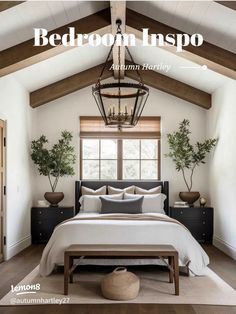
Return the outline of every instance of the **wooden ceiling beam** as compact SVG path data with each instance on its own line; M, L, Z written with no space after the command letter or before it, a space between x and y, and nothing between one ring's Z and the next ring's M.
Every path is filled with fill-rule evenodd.
M110 1L111 15L112 34L115 35L117 31L117 26L116 22L117 20L121 20L122 24L121 25L121 29L122 33L125 33L126 13L126 1ZM114 74L114 78L118 79L119 71L119 62L121 66L120 73L120 77L124 79L124 72L123 67L125 63L125 47L123 46L118 47L116 44L113 48L113 56ZM120 56L120 63L119 60L119 54Z
M7 10L13 7L25 2L26 1L0 1L0 12Z
M58 46L54 47L50 45L39 47L33 47L33 39L32 39L17 45L9 48L0 52L0 77L6 75L44 60L61 53L72 48L70 47ZM172 46L165 46L163 48L177 55L200 65L207 65L208 68L216 72L236 80L236 54L206 42L202 46L198 47L190 46L186 46L183 52L176 52L176 47ZM54 30L48 34L57 33L62 35L68 32L68 27L75 27L76 33L94 33L94 32L102 34L111 32L110 8L106 9ZM182 33L182 32L129 9L126 9L126 33L132 33L139 37L141 37L142 28L149 28L149 33L161 33L165 35L169 33Z
M92 68L79 73L59 81L30 93L30 103L31 107L35 108L54 100L96 83L97 79L100 75L103 64L101 64ZM205 109L209 109L211 106L211 95L205 92L190 86L177 80L171 78L154 71L149 70L147 71L141 71L142 78L145 84L162 91L199 106ZM135 71L131 70L126 70L125 75L131 79L138 80L137 75ZM103 78L108 78L113 76L112 71L108 69L112 63L111 61L109 65L105 70ZM125 61L126 64L131 64L130 61Z
M54 100L69 94L96 83L99 76L104 65L105 64L101 64L94 67L61 80L45 87L39 89L30 93L30 104L32 108L35 108ZM112 77L112 71L108 70L111 65L111 61L108 67L104 70L103 77L104 79Z
M38 47L34 46L34 38L14 46L0 52L0 77L14 72L54 56L73 48L61 45L56 47L50 45L42 46ZM85 34L95 33L95 32L101 35L111 32L110 19L110 9L108 8L91 15L66 25L56 29L52 30L49 34L57 33L61 35L68 33L68 27L75 27L75 33L87 33Z
M216 72L236 80L236 55L234 53L204 41L203 46L195 47L191 45L185 46L183 52L176 52L176 46L169 46L159 47L177 55L200 65L206 65L210 69ZM137 38L142 38L142 28L149 28L149 33L154 34L160 33L165 36L170 33L176 34L179 33L183 33L183 32L143 15L127 8L126 13L126 32L135 34Z
M199 106L205 109L211 109L211 95L203 91L198 89L179 81L159 73L155 71L149 70L140 70L141 76L144 83L145 84L154 88L162 91L194 104ZM137 73L133 70L126 70L125 75L131 79L138 80ZM126 61L126 66L132 62Z
M236 1L214 1L217 3L233 10L236 10Z

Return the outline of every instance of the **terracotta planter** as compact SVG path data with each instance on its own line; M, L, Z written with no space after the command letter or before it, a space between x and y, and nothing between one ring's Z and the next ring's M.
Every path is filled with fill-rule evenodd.
M196 200L197 202L198 198L199 200L200 194L199 192L181 192L180 191L179 196L181 200L186 202L190 205L193 205Z
M58 203L62 201L64 197L64 193L62 192L46 192L44 195L45 199L49 202L51 207L58 207Z
M108 299L115 300L130 300L136 298L139 292L140 285L140 281L138 277L134 274L130 272L128 272L126 268L122 267L118 267L111 273L103 277L101 284L101 288L103 296Z

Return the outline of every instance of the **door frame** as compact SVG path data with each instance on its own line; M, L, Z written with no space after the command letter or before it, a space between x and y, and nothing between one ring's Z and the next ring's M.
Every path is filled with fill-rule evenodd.
M2 260L0 257L0 262L2 262L5 260L6 256L6 243L3 242L7 242L3 240L6 239L6 192L5 195L3 191L2 190L3 196L3 220L2 231L2 235L0 235L0 240L2 243L2 255L3 253ZM6 186L6 141L7 141L6 134L7 123L6 122L4 119L0 119L0 124L4 125L3 126L3 141L5 141L3 144L3 162L4 166L3 181L3 186L7 187ZM4 139L5 137L5 140Z

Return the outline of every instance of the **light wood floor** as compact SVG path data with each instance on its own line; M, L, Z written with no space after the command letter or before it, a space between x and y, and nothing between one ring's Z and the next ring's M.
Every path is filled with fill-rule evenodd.
M0 313L3 314L34 314L60 314L64 313L95 314L145 314L149 313L154 314L231 314L236 314L236 307L218 306L188 305L167 305L139 304L104 305L103 305L50 305L36 306L0 307ZM8 261L0 264L0 299L9 291L12 284L15 285L27 275L32 270L38 265L44 245L32 245ZM210 268L214 271L236 290L236 262L220 251L212 246L204 246L204 248L210 256L211 262Z

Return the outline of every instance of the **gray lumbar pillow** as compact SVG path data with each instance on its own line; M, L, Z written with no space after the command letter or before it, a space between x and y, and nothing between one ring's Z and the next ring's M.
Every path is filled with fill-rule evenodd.
M104 197L100 197L102 204L101 210L101 214L121 213L130 214L137 214L142 213L143 195L135 199L119 200L114 200L108 199Z

